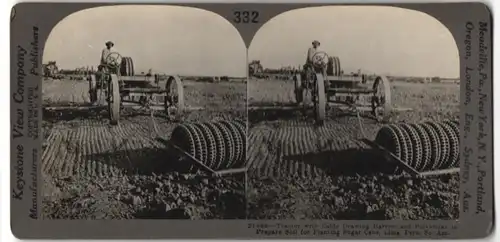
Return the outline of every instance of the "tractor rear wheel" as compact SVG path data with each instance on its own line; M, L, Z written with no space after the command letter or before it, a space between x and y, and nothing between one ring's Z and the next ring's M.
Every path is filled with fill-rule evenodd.
M328 61L326 69L326 74L329 76L338 76L342 75L339 57L335 56L332 56L328 58Z
M134 71L133 61L131 57L123 57L121 62L120 65L120 75L123 76L132 76L135 74Z
M120 110L121 106L120 101L121 101L118 76L115 74L110 74L110 78L108 86L108 110L109 114L110 122L112 125L116 125L119 123L120 115Z
M335 75L337 76L341 76L342 74L342 72L341 65L339 57L334 57L334 58L336 65L336 71Z

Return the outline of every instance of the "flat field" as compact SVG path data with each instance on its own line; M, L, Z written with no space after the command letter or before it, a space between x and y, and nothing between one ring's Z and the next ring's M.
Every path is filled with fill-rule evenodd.
M396 108L411 108L411 110L392 113L384 123L377 122L362 114L360 119L351 113L337 109L330 109L327 113L327 120L323 127L315 127L312 120L298 111L279 107L291 107L294 101L293 90L293 81L269 80L250 80L248 86L249 106L270 105L279 108L268 110L253 110L249 107L249 129L247 165L250 169L250 176L248 200L250 205L249 216L254 219L455 219L458 215L458 201L459 178L456 174L420 179L396 175L375 174L371 171L384 161L379 157L364 143L359 140L364 137L373 140L381 127L386 124L399 122L416 123L449 119L457 119L459 114L459 84L443 83L419 83L391 82L392 106Z
M166 119L159 110L152 120L150 113L138 110L123 110L119 126L109 125L106 109L89 109L77 110L69 108L55 111L44 110L43 123L43 132L44 136L42 166L42 176L44 180L43 195L43 215L47 218L80 219L182 218L204 219L217 218L232 218L244 216L244 199L242 179L229 179L223 180L207 177L170 172L171 164L165 150L165 145L157 141L156 137L168 138L178 123ZM246 83L238 82L205 83L185 81L184 86L185 101L188 106L204 109L183 113L182 121L208 121L214 119L246 119ZM51 79L43 81L43 101L45 106L89 106L88 83L84 81Z

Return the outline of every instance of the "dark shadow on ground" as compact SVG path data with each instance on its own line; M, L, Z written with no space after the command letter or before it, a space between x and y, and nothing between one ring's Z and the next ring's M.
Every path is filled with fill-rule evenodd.
M66 109L61 109L53 110L44 108L42 113L43 115L43 120L52 123L60 121L82 120L84 119L99 120L107 117L105 112L103 112L103 108L96 108L89 105L85 106L82 105L77 107L87 108L89 109L76 109L69 107Z
M101 106L97 107L90 105L81 105L77 106L68 106L67 108L59 107L55 110L47 108L43 108L43 120L50 123L86 120L102 121L104 123L109 123L109 114L106 106ZM239 118L240 119L246 119L246 110L218 110L214 109L212 110L196 110L194 111L186 110L172 117L167 116L163 110L155 110L153 113L154 117L166 120L167 122L178 123L185 121L205 121L216 118L222 117L225 119ZM150 110L138 109L128 107L121 110L120 115L120 120L132 119L138 117L150 117L152 112Z
M381 153L376 150L370 149L353 148L351 149L347 149L335 151L329 150L308 153L299 155L294 155L284 156L283 159L286 160L300 161L324 170L329 176L342 176L365 175L371 175L383 173L390 174L394 173L395 164L387 162Z
M248 119L251 124L267 121L288 120L299 120L310 121L312 124L314 121L314 108L305 109L301 108L294 104L273 104L259 103L257 104L252 104L248 109ZM327 114L326 118L333 121L338 118L349 117L357 117L356 113L348 110L344 110L336 107L328 107ZM371 120L375 122L377 119L372 115L368 112L359 112L360 118Z
M90 105L81 105L77 106L68 106L67 108L61 107L54 110L49 108L43 108L43 120L49 122L53 123L61 121L88 120L101 120L105 121L109 119L109 115L106 106L98 106L98 107ZM151 116L151 112L142 110L136 110L125 108L120 112L120 118L123 119L138 117L143 116ZM168 119L168 118L163 111L155 111L153 116L158 117Z
M332 151L322 151L313 153L309 153L301 155L293 155L282 157L286 160L290 160L301 161L324 170L329 176L342 176L365 175L371 175L383 173L389 174L393 173L395 166L384 159L383 155L374 150L368 149L344 149L346 150Z
M145 175L162 174L172 172L177 172L183 174L192 173L197 173L202 169L195 164L187 157L168 145L167 141L161 138L157 138L156 140L162 143L165 147L156 148L127 149L127 140L113 148L116 151L88 155L83 159L88 160L92 160L100 163L104 165L113 166L117 168L128 175Z
M123 149L111 152L88 155L84 158L87 160L93 160L102 164L116 167L127 175L137 175L135 174L146 175L159 174L168 172L179 171L183 169L175 154L167 149L149 148L145 148L129 150L123 150L124 148Z
M269 151L275 155L273 159L277 164L279 160L285 162L302 163L313 168L318 168L324 172L329 176L357 176L387 174L394 174L397 165L385 159L384 155L379 151L374 149L348 148L350 149L314 151L308 153L287 155L280 156L276 150ZM274 179L272 175L280 169L275 167L272 174L268 174L267 167L272 164L267 164L267 166L249 171L250 178L256 178L261 180ZM279 171L294 177L309 179L306 174L300 174L307 171L300 170L294 170L295 174L288 174L288 171ZM299 169L306 169L299 167Z

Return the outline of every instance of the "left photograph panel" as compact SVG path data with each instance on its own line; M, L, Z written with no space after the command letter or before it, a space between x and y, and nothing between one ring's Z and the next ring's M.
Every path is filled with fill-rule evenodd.
M247 61L245 45L238 31L224 18L212 12L191 7L128 5L99 7L76 12L61 20L50 33L43 51L43 124L42 131L44 136L41 175L43 181L41 218L48 219L246 219L245 180L247 100L246 78Z

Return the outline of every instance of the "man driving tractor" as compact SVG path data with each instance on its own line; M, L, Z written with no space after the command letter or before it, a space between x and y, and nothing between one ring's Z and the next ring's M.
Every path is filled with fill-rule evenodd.
M101 88L104 89L105 94L107 97L107 82L102 79L102 73L107 72L116 73L118 70L118 62L121 61L121 56L113 50L111 49L114 47L114 43L111 41L107 41L105 44L106 47L102 50L101 54L100 63L98 67L98 73L97 71L96 75L98 78L97 84L97 88Z
M107 65L108 63L107 59L106 59L111 52L112 52L111 48L114 47L114 43L111 41L107 41L105 44L106 46L102 51L100 63L102 65Z
M306 62L303 67L304 71L305 69L305 74L308 76L314 75L314 73L323 73L325 69L326 71L325 64L326 64L324 58L326 58L327 57L325 53L319 50L320 42L316 40L315 39L312 43L312 47L308 49Z
M312 43L312 48L311 46L308 50L306 62L303 67L306 71L310 73L313 72L323 72L324 67L327 63L327 59L324 59L328 57L324 52L320 51L319 46L320 46L320 42L316 40L315 39Z
M307 54L306 65L312 65L313 61L314 54L315 55L318 51L318 47L320 46L320 42L316 40L315 39L312 43L312 47L309 48Z
M114 45L113 41L108 41L104 44L107 46L103 49L101 53L100 65L99 66L99 71L104 71L111 72L117 74L122 58L120 54L113 49Z

